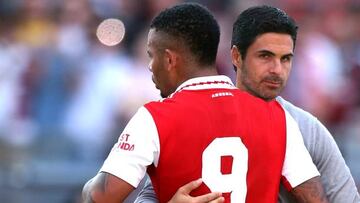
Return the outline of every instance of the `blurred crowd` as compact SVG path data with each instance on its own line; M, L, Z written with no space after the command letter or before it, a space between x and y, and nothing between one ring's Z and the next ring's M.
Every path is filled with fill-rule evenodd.
M0 202L76 202L85 181L94 175L129 119L143 103L159 99L159 93L152 84L146 52L146 45L148 26L151 20L161 9L184 1L175 0L0 0ZM217 65L219 72L235 79L230 57L230 47L232 24L239 13L250 6L258 4L267 4L279 7L292 15L299 25L299 31L292 73L283 96L297 105L312 113L327 126L337 142L350 169L360 188L360 111L360 1L356 0L210 0L198 0L213 12L220 24L221 36ZM106 18L116 18L124 21L126 32L123 41L118 45L111 47L101 44L96 36L97 26Z

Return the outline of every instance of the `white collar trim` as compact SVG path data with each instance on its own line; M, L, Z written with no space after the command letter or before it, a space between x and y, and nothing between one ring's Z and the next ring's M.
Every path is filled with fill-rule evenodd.
M215 76L210 76L193 78L188 80L183 83L177 88L175 92L178 92L182 90L192 90L211 89L218 89L222 88L227 89L234 89L236 88L229 77L222 75L219 75Z

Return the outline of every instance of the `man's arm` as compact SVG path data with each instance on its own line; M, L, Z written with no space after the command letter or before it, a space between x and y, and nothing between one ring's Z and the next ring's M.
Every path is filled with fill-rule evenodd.
M157 203L159 202L156 195L150 179L148 175L147 175L144 177L146 180L143 187L140 192L139 192L137 197L134 202L135 203Z
M99 173L84 186L83 193L83 203L94 202L117 202L115 203L123 202L124 200L134 188L138 186L144 175L148 166L157 162L153 160L158 160L159 152L159 141L156 126L149 112L143 107L141 107L129 122L120 136L117 143L115 144L102 166ZM126 148L122 146L130 146Z
M321 174L321 180L324 187L325 193L330 202L360 202L360 197L358 193L356 185L353 179L349 169L346 164L337 145L329 131L316 119L313 125L313 132L316 136L309 140L309 151L312 157L314 162L319 170Z
M134 190L134 187L129 184L121 179L108 173L100 172L93 178L86 183L83 189L82 194L82 203L116 203L123 202L128 195Z
M311 179L301 184L294 188L291 192L294 196L298 203L311 203L309 202L318 203L328 203L325 193L322 186L320 177L319 176Z
M324 125L315 117L309 113L297 107L280 97L276 98L281 104L292 116L298 124L304 140L304 143L309 152L314 163L321 174L321 180L327 197L330 202L360 202L360 197L358 193L357 188L349 170L333 137ZM285 202L288 196L283 189L280 193Z
M287 131L286 150L284 163L282 173L282 179L285 186L290 192L292 192L298 202L328 203L326 196L324 192L319 173L316 167L313 163L311 157L309 153L305 147L301 133L299 128L296 122L292 116L285 110Z

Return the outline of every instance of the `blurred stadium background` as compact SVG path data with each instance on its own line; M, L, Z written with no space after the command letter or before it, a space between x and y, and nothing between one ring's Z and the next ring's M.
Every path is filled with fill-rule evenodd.
M146 42L149 21L159 10L182 1L175 0L0 0L0 203L68 203L79 202L81 189L84 183L97 172L103 160L130 117L140 105L148 101L160 98L151 81L151 75L147 69ZM235 79L229 55L232 22L241 11L251 5L267 3L282 8L295 18L300 27L293 69L284 97L317 116L331 131L338 144L358 186L360 186L360 13L360 0L204 0L197 1L207 6L216 16L221 26L221 43L219 48L218 63L219 71ZM106 47L98 41L95 34L98 23L107 18L118 18L124 22L126 29L125 39L118 46Z

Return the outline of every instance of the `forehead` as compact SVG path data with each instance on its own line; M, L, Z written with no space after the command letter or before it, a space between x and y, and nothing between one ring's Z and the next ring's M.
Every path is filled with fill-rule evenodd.
M158 31L154 28L152 28L151 30L150 28L148 35L148 39L147 43L148 49L159 50L170 49L174 51L180 51L184 50L184 44L182 39L178 37L174 36L162 31Z
M152 28L151 30L150 28L148 35L148 39L147 43L148 47L161 48L169 47L171 45L170 41L171 42L170 36L164 32L160 31L158 31L154 28Z
M284 54L292 53L293 52L294 44L292 39L290 35L289 34L275 33L264 33L266 34L259 35L251 45L249 48L256 52L259 51L265 50L270 51L275 53Z
M150 29L148 33L147 44L148 47L150 47L157 43L159 37L157 36L159 35L155 29Z

